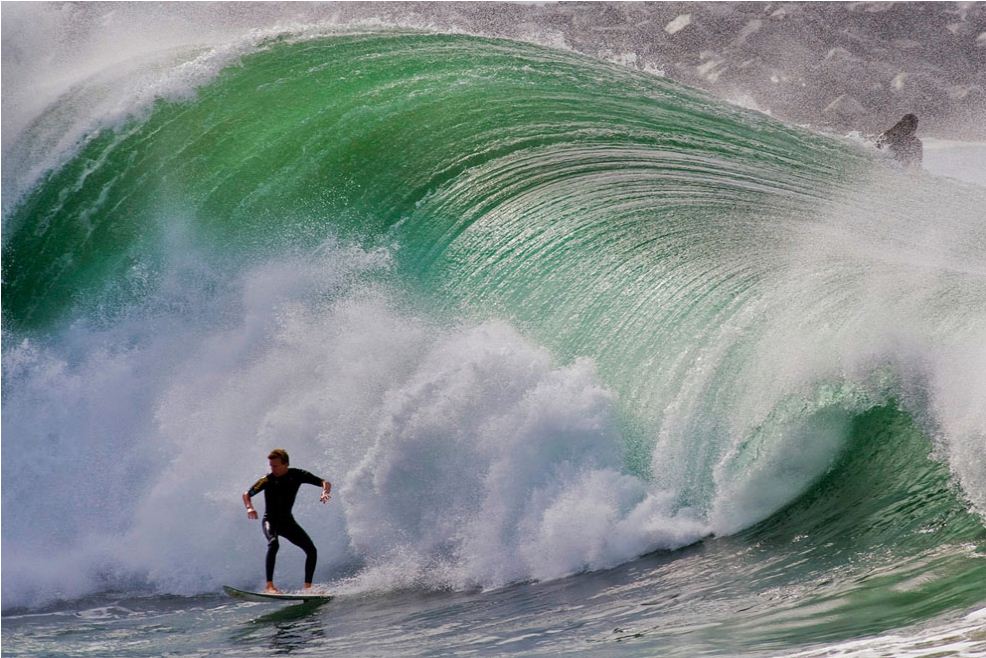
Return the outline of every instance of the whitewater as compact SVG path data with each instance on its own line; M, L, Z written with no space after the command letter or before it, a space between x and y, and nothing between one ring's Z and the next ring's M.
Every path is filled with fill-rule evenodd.
M730 104L672 80L552 46L430 28L298 22L251 30L202 28L191 47L173 35L123 48L139 58L89 57L80 77L5 102L3 173L3 645L11 656L267 655L273 652L367 655L872 655L986 655L986 224L977 146L928 141L924 171L902 171L862 138L825 134ZM336 485L327 508L302 489L294 512L320 549L316 585L337 598L321 608L274 608L225 599L220 585L261 586L264 544L257 522L246 519L239 495L266 470L266 454L276 446ZM279 552L278 580L300 584L302 554L289 545Z

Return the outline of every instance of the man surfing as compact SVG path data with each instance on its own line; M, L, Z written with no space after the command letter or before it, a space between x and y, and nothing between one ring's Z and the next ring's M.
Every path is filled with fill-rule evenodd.
M887 148L895 159L906 168L921 167L923 156L923 146L921 140L916 135L918 120L915 114L906 114L892 127L880 135L876 141L877 148Z
M262 528L268 543L266 558L266 593L279 593L273 582L274 567L279 546L279 537L283 537L303 550L306 556L304 589L311 589L317 557L316 547L305 531L293 518L292 509L299 487L305 483L322 487L320 501L324 504L330 499L331 483L304 470L289 467L289 456L284 449L274 449L268 456L270 473L257 481L242 497L249 519L257 519L258 515L251 502L251 498L263 490L265 501L265 512L263 517Z

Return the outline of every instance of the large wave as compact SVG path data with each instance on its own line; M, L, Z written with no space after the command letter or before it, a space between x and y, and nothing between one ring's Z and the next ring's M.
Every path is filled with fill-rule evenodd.
M973 510L986 511L986 418L979 402L986 383L983 191L889 169L855 147L727 106L674 83L567 53L509 42L450 35L374 33L264 40L209 82L201 79L134 117L97 130L23 193L4 219L4 483L5 606L134 585L187 594L255 575L256 527L244 519L237 495L263 468L263 455L276 444L342 486L327 511L302 502L300 512L322 552L322 578L356 574L355 587L471 587L556 577L747 528L797 501L859 449L859 424L881 409L896 408L922 437L906 451L917 461L933 450ZM38 123L24 140L45 139L83 91L77 91ZM957 500L951 490L926 512L929 519Z

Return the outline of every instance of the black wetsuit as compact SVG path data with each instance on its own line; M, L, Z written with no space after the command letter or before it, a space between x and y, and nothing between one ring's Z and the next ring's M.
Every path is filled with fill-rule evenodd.
M285 475L278 477L268 474L256 482L247 492L251 498L263 490L265 498L265 511L262 524L263 531L268 543L266 559L266 580L272 582L277 552L279 548L278 537L283 537L302 549L306 553L305 572L305 583L312 583L317 557L317 550L309 536L293 517L292 508L301 485L306 483L321 487L323 479L301 469L289 468Z
M895 159L905 167L921 167L923 156L923 145L921 141L916 135L918 120L914 114L905 114L900 121L877 138L876 144L878 148L887 147Z

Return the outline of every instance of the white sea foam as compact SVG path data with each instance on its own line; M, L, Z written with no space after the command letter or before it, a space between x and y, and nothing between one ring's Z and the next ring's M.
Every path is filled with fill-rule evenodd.
M44 346L28 341L5 347L4 449L24 466L4 469L4 605L30 605L114 587L185 593L214 590L221 582L256 584L260 579L264 546L257 522L247 520L238 497L265 469L265 455L275 446L287 448L295 464L331 479L336 485L333 503L323 508L303 490L295 511L320 548L320 580L361 567L349 588L488 587L614 565L651 550L688 544L708 532L700 521L674 511L671 496L622 471L621 437L614 424L614 397L600 384L590 360L561 364L504 322L445 325L400 307L386 285L369 281L389 268L387 252L366 252L334 245L315 257L284 258L256 267L222 285L224 299L211 298L207 284L186 303L200 310L180 322L146 313L101 331L74 326L63 339ZM301 575L300 552L286 547L279 558L279 578L288 586Z

